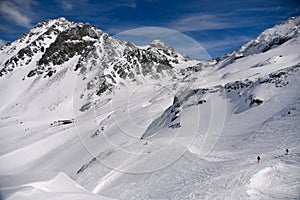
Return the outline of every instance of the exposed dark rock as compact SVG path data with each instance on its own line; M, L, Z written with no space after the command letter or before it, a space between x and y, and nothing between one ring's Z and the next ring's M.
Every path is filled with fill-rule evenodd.
M88 102L82 106L79 110L79 111L84 112L88 110L89 110L92 105L92 103L90 102Z
M252 98L250 103L249 106L256 105L261 105L263 102L263 100L254 98L253 100Z
M53 65L60 65L67 61L71 58L78 54L82 54L85 50L87 46L91 46L95 41L85 40L82 37L87 36L94 39L99 39L100 36L98 32L88 24L84 24L83 26L78 26L72 27L62 32L58 35L56 39L46 50L42 57L37 64L42 65L48 65L49 63L53 63Z

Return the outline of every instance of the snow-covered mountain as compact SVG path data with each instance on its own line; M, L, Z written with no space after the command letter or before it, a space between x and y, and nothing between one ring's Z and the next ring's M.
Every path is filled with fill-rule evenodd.
M144 47L139 47L129 42L121 41L88 24L70 22L64 18L41 22L15 41L0 49L0 176L1 198L8 199L215 199L296 199L300 197L300 180L298 175L300 171L300 139L299 135L300 103L299 77L300 59L300 17L294 17L265 31L255 39L244 45L238 50L211 61L200 61L188 58L156 39ZM284 155L285 147L290 149L290 155ZM256 159L258 154L263 158L258 165Z

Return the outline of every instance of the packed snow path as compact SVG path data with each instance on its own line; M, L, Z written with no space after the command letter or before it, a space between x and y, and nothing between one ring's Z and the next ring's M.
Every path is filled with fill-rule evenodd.
M172 165L159 171L147 174L128 174L120 172L112 171L95 187L94 191L105 196L110 196L113 194L120 199L156 199L162 196L168 197L168 199L183 199L188 197L188 199L298 199L300 196L300 179L298 175L300 171L299 163L300 159L299 149L300 145L300 138L297 136L300 129L299 121L300 113L300 100L294 104L276 114L273 119L263 124L261 128L247 136L233 136L228 143L228 138L221 138L219 143L216 148L224 149L211 154L215 156L202 158L197 155L187 152L178 160ZM91 166L87 169L88 173L98 173L94 170L99 170L97 164ZM289 155L285 155L285 148L287 144L291 151ZM257 164L256 157L258 153L262 158L261 162ZM292 115L286 114L291 107L295 111ZM128 185L125 183L135 183ZM229 152L226 147L230 148Z

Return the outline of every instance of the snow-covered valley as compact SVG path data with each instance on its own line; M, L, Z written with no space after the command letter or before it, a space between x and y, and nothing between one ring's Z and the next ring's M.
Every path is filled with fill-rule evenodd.
M300 88L300 17L294 17L265 31L255 39L233 52L209 61L200 61L188 58L159 41L153 41L145 48L140 48L131 43L117 40L91 25L71 22L63 18L42 22L15 41L1 48L0 59L0 199L300 199ZM261 158L260 164L256 159L259 154ZM284 155L287 147L290 154Z

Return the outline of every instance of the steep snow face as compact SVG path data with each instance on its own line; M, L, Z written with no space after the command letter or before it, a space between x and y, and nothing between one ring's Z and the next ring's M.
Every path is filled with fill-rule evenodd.
M1 199L35 199L72 198L107 199L232 199L271 199L275 197L293 199L299 198L299 159L300 143L299 136L300 56L299 17L291 19L263 32L257 39L245 45L238 51L211 62L192 60L178 53L157 39L144 47L138 47L130 43L117 40L90 25L70 22L63 18L40 23L17 41L2 48L0 52L1 73L0 80L0 173L2 177L0 183ZM262 157L261 164L256 163L257 153ZM290 155L283 155L286 147L290 149ZM287 36L287 40L282 43L278 40Z
M300 23L300 16L297 17L293 17L284 22L281 23L273 27L268 29L263 32L255 39L250 41L244 45L239 49L229 54L224 55L217 59L221 65L218 66L223 67L228 64L232 63L236 60L250 55L262 53L266 52L291 40L298 40L299 35Z
M241 47L238 51L238 53L240 53L244 56L245 56L258 53L265 52L273 48L286 42L294 37L294 36L299 35L300 21L300 17L292 17L286 21L262 32L255 40L252 40L246 44Z

